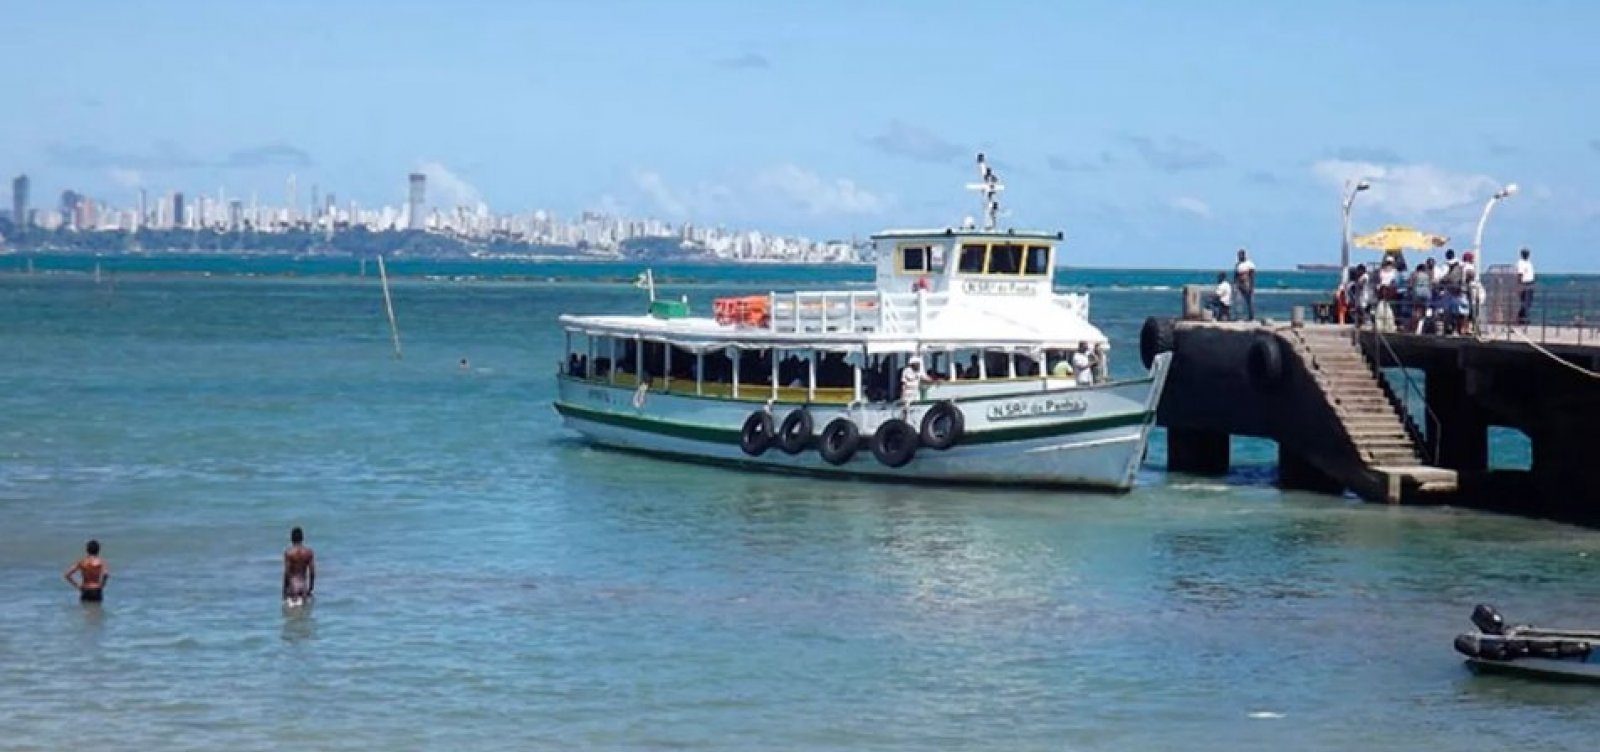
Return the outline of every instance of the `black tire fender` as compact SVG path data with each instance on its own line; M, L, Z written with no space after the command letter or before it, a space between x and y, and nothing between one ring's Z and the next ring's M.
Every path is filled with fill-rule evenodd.
M860 446L860 431L854 422L847 418L841 416L829 422L817 437L817 451L824 461L836 466L843 465L851 460Z
M1141 359L1146 369L1152 368L1156 355L1165 352L1171 352L1174 348L1174 327L1171 319L1150 317L1145 320L1140 332L1139 345Z
M774 426L771 414L763 410L759 410L752 413L745 422L741 431L740 446L745 453L751 456L759 456L772 446L775 438Z
M1273 391L1281 385L1285 376L1285 369L1281 343L1275 335L1265 332L1258 332L1248 347L1245 365L1249 381L1257 390L1265 392Z
M808 409L801 407L790 412L781 423L776 438L778 448L790 455L799 454L810 446L813 440L814 419Z
M871 451L878 461L888 467L899 468L909 463L914 457L919 444L919 433L911 424L904 420L896 418L885 422L878 427L871 440Z
M947 399L934 404L924 415L920 425L919 437L922 445L940 451L946 450L958 443L964 432L964 415L954 403Z

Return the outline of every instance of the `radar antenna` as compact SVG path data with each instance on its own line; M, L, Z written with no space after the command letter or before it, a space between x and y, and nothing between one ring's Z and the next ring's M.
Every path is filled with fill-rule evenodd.
M977 165L982 183L967 184L967 189L980 192L983 198L985 230L991 231L996 229L997 218L1000 212L1000 206L996 195L1005 188L988 162L984 154L980 152L977 156Z

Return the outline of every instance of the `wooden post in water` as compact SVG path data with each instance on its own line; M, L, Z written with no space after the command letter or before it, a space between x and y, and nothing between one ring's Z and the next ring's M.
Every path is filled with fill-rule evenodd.
M387 280L386 269L383 257L379 255L377 259L386 310L391 332L395 356L396 359L401 359L403 356L400 338L398 331L391 295Z

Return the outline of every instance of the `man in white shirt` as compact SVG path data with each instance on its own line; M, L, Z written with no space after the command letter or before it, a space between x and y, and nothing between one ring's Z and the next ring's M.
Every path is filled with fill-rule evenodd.
M1076 377L1077 384L1081 386L1088 386L1094 384L1094 372L1093 363L1087 342L1080 342L1078 348L1072 355L1071 364Z
M1520 257L1515 266L1518 283L1519 306L1517 316L1517 325L1528 325L1531 308L1533 303L1535 279L1535 270L1530 258L1531 254L1529 249L1523 247L1520 252Z
M1255 288L1256 266L1249 260L1245 249L1241 248L1237 252L1237 261L1234 274L1234 286L1237 290L1245 309L1245 320L1249 321L1254 320L1253 297Z
M907 364L901 371L901 400L903 411L909 415L910 404L920 399L921 388L923 383L931 380L922 369L923 361L920 355L913 355L908 359Z
M1433 282L1437 285L1442 284L1446 275L1449 273L1456 264L1455 253L1453 249L1448 249L1445 254L1444 259L1444 263L1437 265L1434 269L1434 273Z
M1212 301L1212 305L1217 321L1231 321L1232 290L1225 273L1218 272L1217 283Z

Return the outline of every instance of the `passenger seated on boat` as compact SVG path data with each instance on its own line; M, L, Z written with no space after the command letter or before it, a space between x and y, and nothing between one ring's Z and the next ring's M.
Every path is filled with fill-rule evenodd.
M1057 354L1055 357L1055 362L1051 369L1051 376L1057 378L1072 378L1074 374L1072 366L1066 356Z

